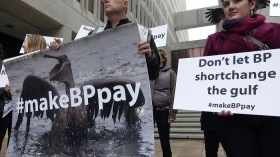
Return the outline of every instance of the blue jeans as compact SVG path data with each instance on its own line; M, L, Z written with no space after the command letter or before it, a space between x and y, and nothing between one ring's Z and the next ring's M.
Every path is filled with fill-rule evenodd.
M170 131L170 123L168 123L169 111L169 109L165 109L164 111L159 111L154 108L153 110L154 120L154 121L157 125L158 130L161 144L162 151L163 153L163 157L171 157L172 155L170 144L170 140L169 142L170 136L169 137Z

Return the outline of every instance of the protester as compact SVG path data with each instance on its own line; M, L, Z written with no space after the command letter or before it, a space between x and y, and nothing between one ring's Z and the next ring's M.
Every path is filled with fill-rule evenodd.
M11 136L12 118L12 112L8 113L3 119L3 115L4 107L6 102L11 100L10 86L8 84L4 87L0 87L0 151L1 153L2 143L4 138L7 130L8 130L8 142L9 144L10 134ZM0 44L0 70L1 70L3 65L2 64L2 59L4 59L4 53L3 48L1 42Z
M223 8L225 20L223 26L224 31L215 33L208 37L204 53L205 57L206 56L254 51L258 51L265 48L256 42L245 37L244 34L250 35L264 44L265 44L271 49L280 48L280 25L275 23L265 23L266 17L260 14L255 14L255 11L266 6L267 1L263 0L221 0ZM228 157L263 157L278 156L280 152L279 146L280 142L280 117L249 115L233 114L229 111L222 111L218 113L217 124L217 128L220 141Z
M204 133L204 137L205 147L206 157L216 157L218 156L219 140L219 139L216 126L217 125L216 123L217 119L217 115L212 112L202 112L201 117L201 131L202 129Z
M38 34L27 34L23 44L22 46L24 50L24 54L26 54L36 51L38 51L46 49L47 46L46 41L44 37Z
M126 16L127 11L128 7L128 0L103 0L104 4L104 8L105 16L106 14L108 20L106 25L95 30L99 31L98 32L109 29L113 28L130 23L131 23ZM150 39L150 43L146 41L141 41L138 45L138 49L139 53L144 55L145 53L146 58L149 76L150 80L154 80L158 77L159 71L159 57L155 43L152 37L151 35ZM51 42L50 47L52 49L53 49L57 50L60 46L62 43L59 39L55 39L55 41Z
M163 49L159 49L158 51L160 56L160 69L159 76L155 81L151 82L152 92L153 112L154 116L154 120L157 125L158 130L162 149L163 153L163 157L171 157L172 155L170 144L170 123L174 121L176 118L176 110L173 110L173 102L175 90L176 80L176 76L175 72L171 69L171 67L167 65L167 59L165 51Z

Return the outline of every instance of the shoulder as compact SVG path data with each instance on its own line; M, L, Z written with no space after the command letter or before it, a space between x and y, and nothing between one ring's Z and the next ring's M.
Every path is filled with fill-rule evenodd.
M275 31L278 32L280 31L280 24L274 23L264 23L262 24L257 27L253 29L252 28L252 33L257 35L258 36L262 37L263 36L267 35L267 33L274 33Z

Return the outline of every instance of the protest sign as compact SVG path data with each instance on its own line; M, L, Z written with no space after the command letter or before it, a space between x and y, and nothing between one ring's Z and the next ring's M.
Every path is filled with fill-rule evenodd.
M166 46L167 40L167 35L168 25L161 25L163 26L159 26L157 27L151 28L152 34L157 47L161 47Z
M181 59L179 61L178 74L174 104L174 108L179 109L203 111L208 111L219 112L223 110L230 111L234 113L275 116L280 116L279 110L280 110L278 93L280 89L279 65L280 49L273 49L275 50L257 51L253 52L222 55Z
M145 56L138 53L137 45L140 40L137 24L132 23L85 37L63 45L62 44L58 52L47 50L22 57L5 63L6 69L9 75L9 80L12 87L14 112L13 122L14 130L11 137L7 153L7 155L12 157L17 156L154 156L154 142L152 108L149 82L146 64Z
M270 3L270 14L269 12L270 16L280 16L280 0L271 0Z
M4 88L8 83L9 85L9 82L8 77L4 66L3 64L0 70L0 89L1 87ZM12 111L12 104L10 100L6 99L5 102L4 110L3 112L3 116L2 116L3 118L9 113Z
M82 24L74 40L79 39L88 35L89 33L90 32L96 29L94 28L89 26L83 25Z

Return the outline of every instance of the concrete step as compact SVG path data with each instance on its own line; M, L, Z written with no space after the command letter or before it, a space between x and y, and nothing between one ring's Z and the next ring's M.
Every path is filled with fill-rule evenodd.
M182 123L184 122L180 123L175 122L171 123L171 127L177 127L175 128L182 127L187 127L185 128L191 127L195 128L199 127L200 129L201 126L199 121L199 123L197 122L188 122Z
M200 128L170 128L170 132L173 133L203 133ZM157 134L158 130L157 128L156 128L154 128L154 132L156 132Z
M176 117L175 123L176 122L196 122L200 123L200 117Z
M182 110L178 110L178 114L183 113L181 114L186 114L191 113L189 114L193 113L197 113L201 114L202 113L198 111L194 111Z
M203 139L204 137L203 133L201 130L200 120L201 112L193 111L182 110L178 110L178 112L176 116L176 120L172 123L171 122L170 137L172 139ZM158 138L158 130L156 126L154 129L155 137Z
M203 139L204 137L204 135L202 134L193 134L195 133L182 134L170 133L170 138L173 139ZM158 133L155 133L154 136L155 138L159 138L159 137Z
M201 115L201 113L177 113L176 115L176 119L177 118L181 117L179 118L187 117L185 118L194 117L200 117Z

